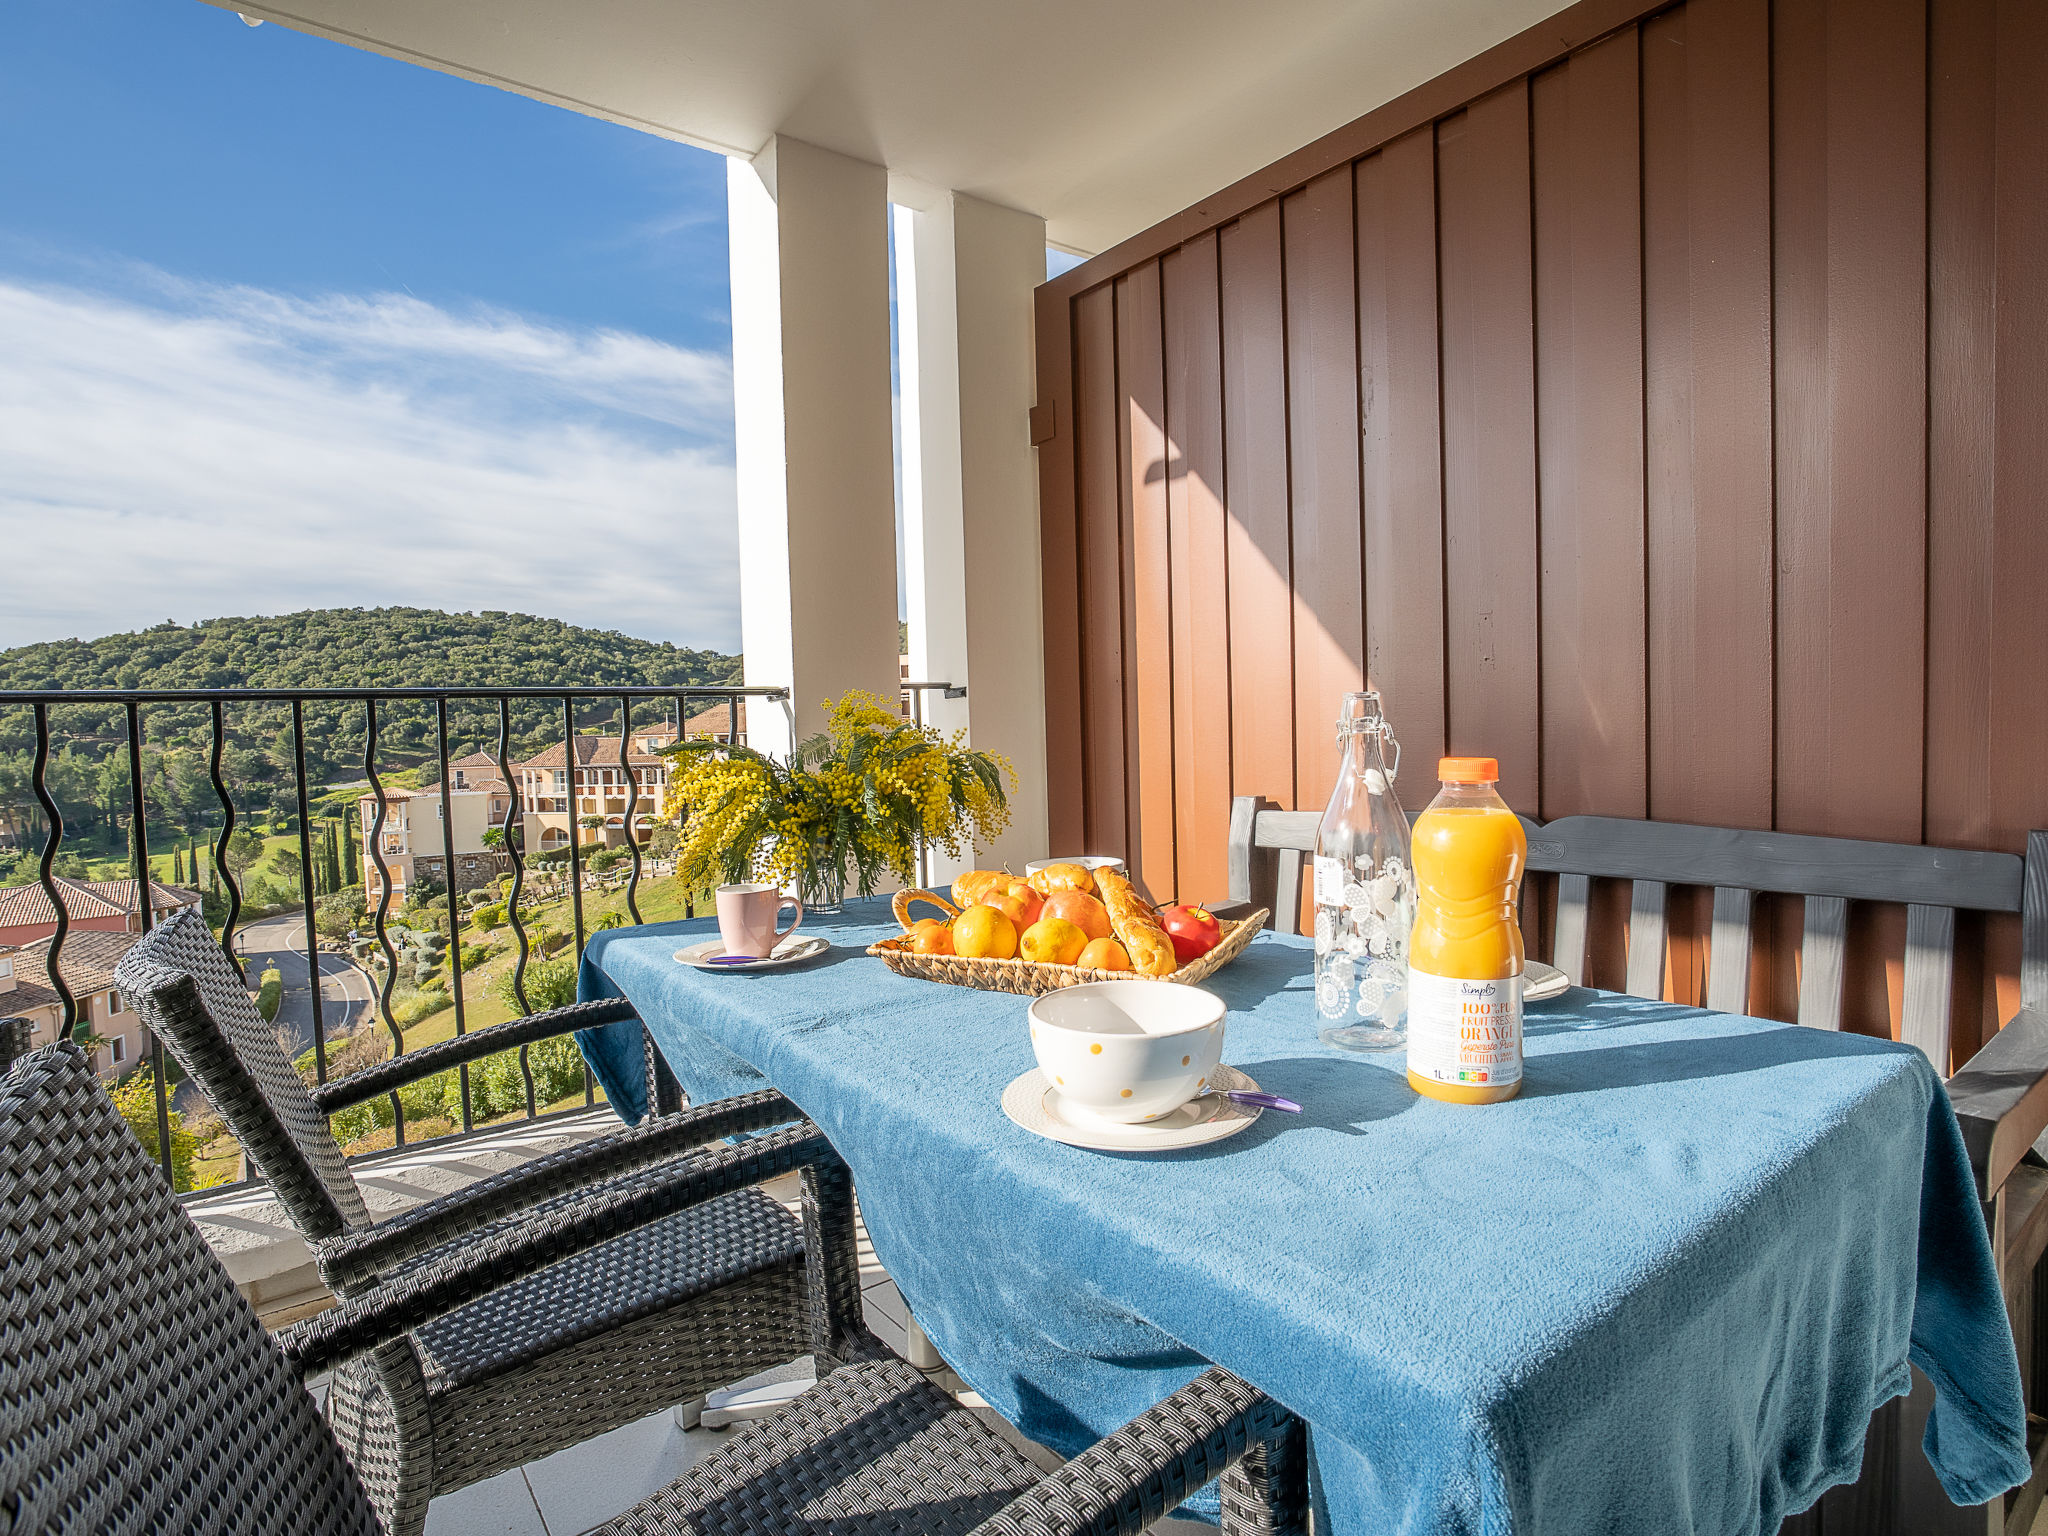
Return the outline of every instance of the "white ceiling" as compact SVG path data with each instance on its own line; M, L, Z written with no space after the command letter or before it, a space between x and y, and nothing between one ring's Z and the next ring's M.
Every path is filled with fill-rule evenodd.
M888 166L899 179L960 190L1046 217L1052 243L1086 253L1104 249L1564 8L1562 0L284 0L279 6L215 0L209 3L491 84L702 147L751 156L777 131Z

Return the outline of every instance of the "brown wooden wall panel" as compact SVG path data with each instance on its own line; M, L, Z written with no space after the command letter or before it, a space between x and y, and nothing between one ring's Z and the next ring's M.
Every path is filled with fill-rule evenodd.
M1072 446L1078 514L1079 599L1076 605L1081 625L1082 758L1086 797L1084 831L1087 847L1122 848L1126 843L1123 571L1116 345L1115 291L1105 284L1073 304L1074 401ZM1049 567L1043 580L1053 586L1055 573Z
M1282 201L1286 326L1290 520L1294 576L1296 795L1299 805L1318 807L1327 801L1338 766L1333 730L1344 694L1364 687L1364 588L1359 507L1360 446L1352 178L1349 166L1330 172Z
M1061 434L1040 450L1046 532L1047 616L1079 614L1080 702L1047 713L1057 772L1084 785L1089 839L1193 890L1217 880L1212 826L1226 789L1313 809L1326 797L1336 697L1369 676L1408 750L1407 803L1424 803L1440 750L1498 755L1510 801L1531 814L1600 813L2010 850L2048 816L2048 629L2037 617L2048 565L2048 202L2048 7L2037 0L1699 0L1636 6L1590 1L1276 167L1047 286L1040 348ZM2016 1008L2016 925L1974 918L1957 924L1955 1064ZM1852 908L1848 1026L1895 1033L1904 963L1901 908ZM1796 1012L1802 902L1760 900L1751 1007L1783 1019ZM1711 892L1672 892L1666 995L1698 1001L1708 966ZM1625 889L1601 886L1594 977L1619 983ZM1532 928L1550 931L1541 881Z
M1231 794L1231 705L1226 560L1224 434L1217 239L1213 235L1199 236L1162 260L1166 329L1169 535L1173 600L1173 711L1176 892L1192 901L1221 902L1227 894L1227 832Z
M1777 0L1773 12L1776 429L1778 598L1776 823L1785 830L1919 841L1922 830L1922 766L1915 745L1923 739L1925 582L1925 11L1917 5L1849 0Z
M1647 811L1642 287L1637 31L1630 27L1533 80L1532 97L1542 704L1542 817L1588 814L1640 817Z
M1117 282L1117 343L1123 543L1125 552L1125 711L1128 856L1133 873L1145 887L1163 897L1175 889L1171 649L1172 638L1167 499L1168 476L1162 299L1159 264L1149 262Z
M1649 814L1660 819L1760 828L1772 826L1774 761L1771 345L1770 44L1768 0L1694 0L1647 22L1641 31L1646 465Z
M1503 798L1522 814L1540 815L1537 517L1528 83L1515 82L1438 126L1438 155L1448 751L1498 757Z
M1279 204L1271 201L1218 233L1224 380L1231 738L1232 794L1263 796L1282 806L1295 804L1293 697L1292 562L1287 494L1286 373Z
M1444 638L1442 461L1440 452L1435 135L1426 130L1410 134L1357 164L1355 185L1362 447L1361 507L1365 572L1366 655L1369 684L1379 690L1411 770L1405 793L1420 804L1446 740Z

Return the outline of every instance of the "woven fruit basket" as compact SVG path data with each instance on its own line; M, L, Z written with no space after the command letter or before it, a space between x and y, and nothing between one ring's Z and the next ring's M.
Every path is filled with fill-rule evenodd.
M1135 972L1038 963L1017 959L977 958L916 953L907 932L895 938L879 941L867 950L901 975L943 983L1034 996L1085 983L1134 979ZM1243 919L1221 922L1222 938L1211 950L1160 979L1196 985L1235 959L1266 924L1269 913L1261 908ZM951 903L927 890L898 891L893 904L899 925L909 928L911 903L921 901L935 906L951 917L959 911Z

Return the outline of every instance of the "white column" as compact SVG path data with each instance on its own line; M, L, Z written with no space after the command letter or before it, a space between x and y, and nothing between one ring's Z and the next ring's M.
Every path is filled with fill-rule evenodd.
M895 525L890 389L886 173L883 168L780 136L751 161L729 160L728 177L742 625L746 683L790 687L789 708L750 707L749 738L754 745L778 754L823 724L821 701L864 687L892 705L897 693Z
M917 678L965 683L970 691L960 702L927 695L927 719L949 730L965 726L972 746L1008 755L1018 772L1010 829L979 861L1017 866L1046 853L1045 700L1036 465L1027 418L1036 397L1032 292L1045 276L1044 221L959 193L923 193L899 186L896 246L910 668Z

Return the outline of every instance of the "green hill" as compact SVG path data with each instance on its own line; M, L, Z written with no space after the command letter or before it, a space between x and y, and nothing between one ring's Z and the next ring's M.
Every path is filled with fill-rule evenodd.
M739 683L741 659L513 612L452 613L412 608L310 610L286 615L223 618L86 640L50 641L0 652L0 690L386 687L718 686ZM54 737L50 780L72 834L88 843L113 836L129 801L124 712L120 706L66 705L50 710ZM203 705L155 705L144 708L145 784L153 823L191 834L218 824L219 807L207 775L211 712ZM294 798L289 705L239 702L228 707L222 769L238 808L262 817L285 813ZM308 778L315 785L361 778L366 732L361 704L316 704L305 709ZM29 710L0 708L0 844L41 835L27 774L34 743ZM425 703L380 705L375 761L380 774L430 767L438 748L433 706ZM562 736L562 710L558 702L514 702L508 749L520 756ZM462 701L449 706L451 755L496 748L497 708L492 702ZM577 729L617 731L617 706L578 708ZM667 717L664 705L636 709L636 725Z

